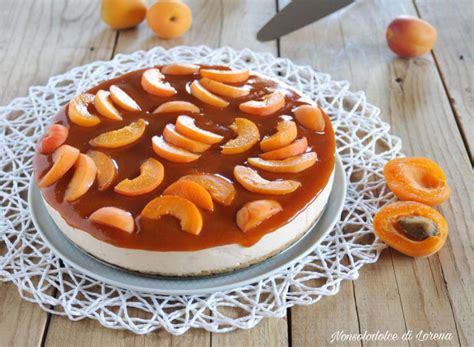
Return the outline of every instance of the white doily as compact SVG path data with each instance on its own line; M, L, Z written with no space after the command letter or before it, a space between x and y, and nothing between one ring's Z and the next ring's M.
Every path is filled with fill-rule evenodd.
M182 46L167 50L157 47L147 52L141 51L126 55L119 54L112 61L101 61L75 68L64 74L51 78L45 86L30 87L27 97L14 99L7 107L0 107L0 206L3 216L0 222L0 280L14 283L24 299L37 303L46 311L76 320L91 318L110 328L123 328L143 335L161 327L173 334L181 334L192 328L202 328L214 332L224 332L239 328L251 328L267 317L283 317L290 306L312 304L324 296L337 294L341 280L355 280L362 265L376 261L383 246L372 233L372 217L392 196L385 186L382 173L384 163L398 154L401 148L401 140L389 134L389 125L381 121L378 108L368 104L364 92L352 93L348 82L332 81L329 75L316 72L309 67L296 65L286 59L277 58L269 54L258 54L249 50L237 51L230 48L186 47ZM32 172L32 159L36 143L57 110L74 96L103 81L136 69L175 61L211 64L226 64L238 67L245 67L279 78L302 91L320 104L331 117L336 134L339 154L343 162L348 180L348 188L345 206L340 222L319 247L310 255L278 275L238 289L209 295L169 296L141 293L114 287L88 277L61 262L46 246L36 232L29 215L26 195Z

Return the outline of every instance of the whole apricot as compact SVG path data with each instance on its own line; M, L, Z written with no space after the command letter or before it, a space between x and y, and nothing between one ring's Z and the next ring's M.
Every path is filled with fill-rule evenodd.
M147 12L147 8L144 0L101 0L101 19L113 29L125 29L134 27L144 20Z
M178 37L182 35L189 30L192 24L192 14L190 8L185 4L179 1L161 0L152 5L148 10L146 16L148 24L152 31L161 38L166 39L170 39Z
M402 57L415 57L423 55L431 50L437 38L437 31L432 25L425 21L415 17L409 16L398 16L389 25L386 32L386 38L389 48L396 54Z

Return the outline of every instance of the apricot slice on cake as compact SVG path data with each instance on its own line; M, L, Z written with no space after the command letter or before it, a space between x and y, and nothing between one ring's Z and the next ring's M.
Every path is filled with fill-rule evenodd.
M38 184L39 188L47 187L53 184L57 181L64 176L75 163L78 158L80 151L76 148L69 145L62 145L54 152L52 156L53 164L46 174L42 177Z
M152 146L155 153L161 157L170 161L180 163L188 163L196 160L200 158L200 155L175 146L165 141L162 136L154 136L152 139Z
M164 191L162 195L175 195L180 196L187 199L192 202L197 206L206 210L213 211L214 209L212 198L210 194L204 187L197 183L190 180L181 179L169 185Z
M198 235L201 231L203 223L202 217L200 212L196 205L187 199L180 196L172 195L158 197L150 201L144 208L141 213L142 218L157 220L165 215L170 215L180 220L180 224L183 231L196 235Z
M103 207L93 212L88 219L95 223L113 227L126 232L131 233L134 231L134 221L133 217L130 212L124 210L119 208L113 207Z
M291 193L300 187L301 183L297 181L291 180L277 180L273 181L267 180L262 177L254 170L250 168L241 165L237 165L234 169L234 176L236 179L243 187L252 192L263 194L278 195L283 195Z
M192 95L201 101L207 104L220 108L225 108L230 104L227 101L212 93L202 86L199 81L196 80L192 82L190 89Z
M284 159L304 153L308 147L307 137L303 137L296 140L292 143L284 147L267 152L259 155L262 159L271 160L277 160Z
M141 80L141 84L144 90L150 94L159 96L164 97L169 97L174 95L177 93L176 89L169 84L169 83L164 81L165 76L156 68L152 68L147 70L143 72Z
M251 100L240 104L239 107L241 111L254 115L260 116L264 116L272 114L276 112L285 106L285 98L284 94L280 91L276 91L274 92L263 96L262 100Z
M209 149L211 145L200 142L189 138L177 132L174 124L167 124L164 129L163 134L164 140L169 143L176 146L195 153L201 153Z
M139 119L139 120L117 130L110 131L102 134L96 137L89 141L90 145L95 147L112 148L117 148L125 146L130 144L136 141L142 137L145 131L146 127L146 123L144 119Z
M122 117L117 109L113 104L112 100L110 96L110 92L103 90L99 90L96 94L94 100L94 105L96 109L103 117L114 120L122 120Z
M287 146L295 140L297 136L297 131L296 122L288 120L284 120L277 123L277 132L270 136L264 138L260 143L260 147L264 152L271 151Z
M164 176L164 168L162 164L157 160L152 158L148 158L140 167L140 175L133 179L125 179L120 182L116 185L114 189L117 193L128 196L136 196L148 193L156 189L160 185L163 180Z
M258 128L255 123L247 119L243 118L236 118L234 122L230 127L237 135L237 137L228 141L224 146L223 144L221 153L226 154L234 154L241 153L246 151L256 144L259 140L260 136Z
M196 174L192 174L181 177L180 180L184 180L196 182L205 188L210 194L212 198L219 203L227 206L231 204L235 196L235 189L232 183L226 179L217 175L213 174L201 173Z
M199 113L200 111L199 107L198 107L192 103L184 101L170 101L160 105L160 106L153 111L153 114L165 113L180 112Z
M88 110L88 106L94 101L95 96L89 93L85 93L75 97L70 102L68 108L68 116L71 121L75 124L85 127L91 127L96 125L100 123L100 119L96 116L91 114Z
M110 93L110 96L114 103L116 103L118 106L127 111L136 112L141 111L141 109L134 99L133 99L124 91L119 87L115 85L111 85L109 89Z
M233 98L237 98L245 96L249 94L250 90L244 87L238 87L225 84L224 83L212 80L206 77L205 77L200 80L200 84L206 89L213 93L222 96Z
M64 197L66 201L71 202L76 200L86 193L95 181L97 169L95 163L90 157L85 154L79 154L78 158L75 164L75 169L74 174L66 189Z
M260 224L264 221L268 219L282 210L282 206L275 200L266 199L264 200L258 200L247 203L237 212L236 219L237 225L244 233L254 228Z
M102 191L106 189L111 185L115 178L118 172L116 164L112 158L108 155L102 152L93 150L89 150L86 154L93 160L96 166L97 170L97 174L98 190Z
M248 158L248 163L257 168L261 169L265 171L276 173L297 173L305 170L315 164L317 160L317 154L313 152L306 153L291 157L281 160L267 160L260 158Z
M224 137L220 135L214 133L200 128L195 125L195 119L185 115L182 115L177 118L176 123L176 130L183 135L200 142L212 145L217 143L221 141Z
M297 107L293 111L295 117L300 124L306 128L310 130L320 132L324 131L325 127L325 122L322 110L318 107L313 105L302 105Z
M239 83L247 81L249 77L249 69L231 69L227 70L207 69L201 69L200 72L202 76L217 81L227 83Z
M177 63L173 63L162 67L160 71L164 74L173 75L190 75L198 72L200 68L198 65L190 64Z
M60 146L65 142L68 136L69 131L66 127L60 124L54 124L49 126L47 130L47 135L42 139L41 144L41 153L48 154L52 153Z
M416 201L427 205L434 206L438 205L447 200L451 193L444 171L431 159L419 157L411 157L407 158L398 158L390 160L384 167L384 173L389 189L401 200Z

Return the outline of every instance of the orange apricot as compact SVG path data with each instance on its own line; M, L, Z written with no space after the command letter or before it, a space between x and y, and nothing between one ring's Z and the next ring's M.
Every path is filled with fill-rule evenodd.
M260 143L260 148L265 152L275 150L286 146L292 143L296 139L297 135L297 129L295 121L284 120L277 123L277 132L270 136L265 137Z
M201 153L209 149L211 145L200 142L189 138L177 132L175 125L171 124L167 124L164 129L163 134L164 140L169 143L176 146L195 153Z
M220 108L225 108L230 104L227 101L212 93L202 86L199 81L196 80L192 82L190 89L191 89L191 94L198 99L203 102L210 105Z
M75 163L79 157L80 151L76 148L69 145L62 145L56 149L52 156L53 164L46 174L42 177L37 186L41 188L50 186L64 176Z
M264 200L258 200L247 203L237 212L236 218L236 222L239 228L244 232L246 232L254 228L260 224L264 221L268 219L282 210L282 207L279 202L274 200L266 199Z
M85 127L91 127L96 125L100 123L100 119L96 116L91 114L88 110L88 106L94 101L94 95L88 93L84 93L72 99L69 104L67 112L70 120L75 124Z
M150 158L141 164L140 169L140 175L133 179L125 179L118 183L114 188L115 192L123 195L130 196L136 196L145 194L151 192L159 186L163 180L164 176L164 167L157 159Z
M191 75L198 72L200 68L199 65L190 64L174 63L173 64L169 64L164 66L160 69L163 74L172 75Z
M113 85L109 87L110 96L114 103L116 103L118 106L127 111L136 112L141 111L141 109L139 105L124 91L119 87L114 85Z
M181 177L180 179L195 182L199 184L205 188L210 194L212 198L219 203L227 206L231 204L235 196L235 189L232 183L228 180L220 176L213 174L201 173L196 174L192 174Z
M184 101L170 101L162 104L153 111L153 114L178 112L195 113L199 113L200 111L199 107L198 107L192 103Z
M300 187L301 183L297 181L291 180L279 180L271 181L267 180L262 177L254 170L250 168L241 165L237 165L234 169L234 176L236 179L243 187L252 192L263 194L276 195L283 195L291 193Z
M133 217L130 212L124 210L119 208L113 207L102 207L95 211L89 216L89 220L95 223L109 226L130 233L134 232L134 221Z
M201 69L200 74L204 77L206 77L212 80L227 83L241 83L247 81L249 77L249 69L231 69L227 70L207 69Z
M200 80L200 84L209 91L218 95L233 98L237 98L245 96L249 94L250 92L249 88L243 87L238 87L225 84L224 83L212 80L206 77L205 77Z
M148 25L155 34L161 38L166 39L170 39L179 37L189 30L192 24L192 13L189 7L183 3L175 1L158 1L148 9L146 17Z
M419 157L412 157L410 158L398 158L390 160L384 167L384 175L388 186L393 193L401 200L415 201L432 206L438 205L447 200L451 193L445 174L441 168L431 159Z
M214 133L200 128L195 125L195 119L186 115L182 115L177 118L176 123L176 130L183 135L200 142L212 145L222 141L223 136Z
M64 197L66 201L71 202L76 200L86 193L95 181L97 171L96 166L94 162L90 157L85 154L80 154L75 164L75 169L74 174L67 187Z
M93 160L96 166L97 170L97 176L98 190L101 191L106 190L113 182L118 172L116 163L114 161L110 156L102 152L93 150L89 150L86 154Z
M200 155L175 146L165 141L162 136L154 136L152 139L152 147L155 153L161 157L168 160L172 162L183 163L188 163L196 160L200 158Z
M65 142L68 136L68 128L60 124L54 124L49 126L47 130L47 135L42 139L41 144L41 153L48 154L52 153L60 146Z
M103 117L114 120L118 120L118 121L122 120L122 117L117 109L113 104L110 96L110 92L103 90L99 90L96 94L94 100L94 105L96 109Z
M246 151L256 144L259 140L260 136L258 128L255 123L247 119L243 118L235 118L234 123L230 127L237 135L237 137L230 140L222 146L222 150L221 153L226 154L236 154L241 153Z
M188 180L181 179L169 185L163 192L163 195L175 195L180 196L187 199L192 202L198 207L202 208L206 210L213 211L214 209L212 198L209 192L203 187L199 184L195 182Z
M276 112L285 106L285 98L284 94L280 91L276 91L266 95L260 101L254 100L247 101L239 105L239 109L244 112L254 115L261 116L265 116L270 115Z
M325 127L325 122L322 110L318 107L313 105L303 105L296 107L293 111L294 115L298 122L306 128L313 131L320 132L324 131Z
M144 20L147 10L147 8L144 0L101 0L101 5L100 12L102 20L112 28L115 29L125 29L134 27Z
M281 160L266 160L258 157L252 158L248 158L248 163L257 168L261 169L265 171L276 173L296 173L301 172L314 165L317 161L317 154L314 152L308 152Z
M277 160L284 159L304 153L308 147L307 137L303 137L296 140L292 143L284 147L267 152L259 155L262 159L271 160Z
M148 93L154 95L164 97L169 97L174 95L177 93L176 88L172 87L170 83L164 81L165 76L159 70L155 68L151 68L143 72L141 80L141 84L143 89Z
M89 141L89 144L94 147L111 148L117 148L125 146L133 143L142 137L145 131L146 127L146 123L144 119L139 119L139 120L119 129L112 131L107 132L100 135Z

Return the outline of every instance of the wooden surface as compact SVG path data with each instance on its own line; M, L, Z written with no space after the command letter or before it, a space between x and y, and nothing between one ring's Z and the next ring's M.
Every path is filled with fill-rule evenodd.
M411 259L391 250L385 250L377 263L363 268L357 281L344 281L338 294L310 306L292 308L286 318L264 320L255 329L224 334L212 334L197 329L177 338L161 330L143 337L122 331L109 330L90 320L74 322L62 317L47 314L35 305L21 300L14 285L0 283L0 346L35 345L59 346L72 345L105 346L119 345L168 346L304 346L329 345L332 333L342 330L347 333L370 333L387 331L401 335L408 331L416 332L452 333L453 339L441 342L412 340L404 345L474 345L473 274L474 269L472 231L474 227L473 194L474 190L473 157L474 150L473 41L474 7L471 0L455 1L427 0L382 1L364 0L276 41L262 43L255 39L256 31L285 4L285 0L256 0L186 1L193 10L194 26L183 38L165 42L154 37L144 22L134 30L116 32L108 28L100 21L97 1L17 0L3 0L0 15L0 104L4 105L17 96L27 95L28 86L46 83L48 77L92 61L112 58L115 54L161 46L205 44L214 47L228 45L238 49L248 48L272 53L331 74L333 78L349 80L353 90L365 90L369 102L380 107L382 118L392 125L392 132L402 138L404 152L408 155L429 156L444 168L453 191L451 199L439 208L451 226L447 244L437 255L424 259ZM438 41L432 54L409 60L397 58L387 49L384 36L386 27L393 17L401 14L409 14L429 20L438 30ZM380 343L366 341L351 343L355 345L371 345Z

